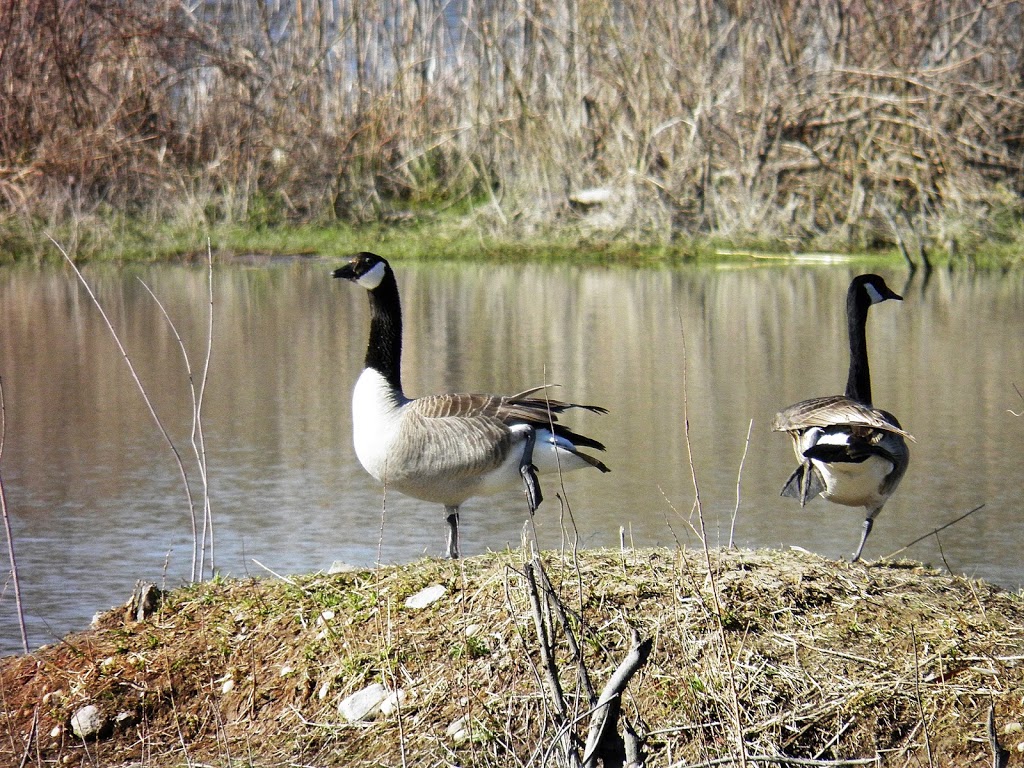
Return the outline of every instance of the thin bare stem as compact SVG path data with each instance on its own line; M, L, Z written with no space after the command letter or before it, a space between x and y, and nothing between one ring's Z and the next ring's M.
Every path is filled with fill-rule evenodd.
M882 559L890 559L900 554L916 544L930 537L935 536L942 531L958 523L984 508L985 504L981 504L943 525L936 528L921 536L886 556Z
M1009 413L1010 413L1016 417L1024 416L1024 409L1018 412L1011 409L1007 409ZM1019 387L1015 384L1013 384L1014 389L1019 397L1024 401L1024 394Z
M741 482L743 469L749 448L753 424L753 419L751 419L748 426L744 449L739 466L737 474L736 489L736 503L731 520L728 546L729 550L735 547L734 541L735 527L741 503Z
M193 394L193 420L191 436L191 443L197 459L203 491L204 520L203 525L203 556L200 563L200 574L203 573L206 541L209 540L210 556L210 572L212 576L216 570L214 529L210 499L207 458L202 418L202 410L212 355L214 312L213 273L213 261L211 245L208 237L207 244L207 271L208 307L206 348L198 394Z
M912 625L911 628L911 637L913 645L915 670L915 696L924 735L925 745L928 761L929 768L934 768L934 763L928 728L923 705L920 686L920 666L916 630Z
M152 418L172 453L184 486L192 527L193 541L196 541L197 534L195 506L187 472L179 452L157 413L126 350L106 313L91 287L65 249L51 235L46 236L61 253L65 260L73 270L81 284L98 310L113 338L124 360ZM197 558L194 550L191 577L193 581L197 580Z
M174 323L167 312L163 304L144 280L137 278L139 282L149 294L161 312L181 351L189 382L189 389L192 401L193 419L193 436L195 428L195 422L198 412L196 389L189 357L181 337ZM205 527L202 536L198 533L198 524L193 508L191 519L193 534L193 572L192 579L201 578L204 571L203 559L200 554L203 548L201 542L205 542ZM202 465L200 461L200 472L202 472Z
M15 598L15 603L22 643L22 647L25 654L29 654L29 647L20 586L20 582L15 552L14 540L9 515L5 489L1 472L0 475L0 514L2 518L7 542L8 552ZM0 460L2 460L6 431L6 410L3 392L2 377L0 377Z
M744 768L747 764L746 747L743 731L741 714L733 665L722 621L723 609L714 567L711 560L704 518L699 484L693 459L688 412L686 348L685 335L681 333L683 358L682 367L682 394L684 429L684 435L691 478L695 494L695 506L697 511L702 547L715 606L714 618L721 645L728 678L731 704L740 766ZM680 317L680 329L682 324Z

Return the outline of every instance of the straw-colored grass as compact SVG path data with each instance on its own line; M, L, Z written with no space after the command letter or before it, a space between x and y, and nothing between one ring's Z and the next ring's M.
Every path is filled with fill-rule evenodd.
M354 573L209 582L171 591L152 616L138 623L122 609L106 613L91 629L29 655L0 661L4 735L0 740L0 760L5 764L171 765L532 766L562 765L519 552L506 552L455 562L432 560ZM991 705L1002 746L1017 752L1024 743L1024 600L984 583L939 573L915 563L852 565L794 551L711 551L722 612L718 621L703 551L642 550L546 556L545 568L564 606L598 691L632 644L632 630L654 642L650 658L629 685L622 714L646 739L647 765L886 765L991 766L994 757L985 725ZM405 693L397 713L350 725L338 715L339 700L374 681ZM579 712L578 735L585 738L588 717L575 661L560 640L554 647L565 697ZM70 715L90 702L98 706L110 724L101 737L84 743L68 730ZM425 609L406 608L405 599L431 583L446 586L446 595ZM457 743L448 727L461 720L465 739Z

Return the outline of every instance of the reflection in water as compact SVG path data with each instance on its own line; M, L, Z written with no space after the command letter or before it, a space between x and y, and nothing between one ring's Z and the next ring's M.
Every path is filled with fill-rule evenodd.
M842 392L847 362L844 296L852 271L839 267L661 270L472 265L408 265L397 262L406 320L405 385L410 395L451 390L513 392L546 382L562 383L574 400L608 406L609 415L571 414L567 422L607 443L610 475L569 474L561 487L544 477L545 500L535 520L541 546L618 546L621 526L631 543L698 546L684 412L711 543L727 544L733 517L739 546L800 546L830 557L850 556L858 538L863 513L817 500L804 509L778 494L794 463L787 438L768 429L775 410L806 397ZM363 358L368 321L365 295L329 278L331 262L219 267L214 275L215 333L211 374L204 406L218 567L231 575L283 573L324 569L335 559L362 565L443 554L445 529L437 506L383 492L358 466L351 445L348 398ZM7 417L2 463L32 641L37 644L84 625L94 611L125 600L137 578L178 585L191 571L192 539L180 476L95 308L67 270L21 267L0 272L0 363ZM878 520L864 556L870 560L890 553L982 502L984 510L911 548L906 554L1017 589L1024 581L1019 553L1024 421L1008 412L1023 405L1013 387L1024 385L1024 345L1019 344L1024 288L1017 277L936 273L926 287L895 272L883 275L906 300L873 308L868 327L874 397L915 435L910 471ZM86 268L87 273L175 442L187 459L192 407L178 343L137 277L143 277L167 307L198 369L204 351L208 288L202 267ZM513 492L468 502L461 520L465 555L520 543L527 512L523 495ZM0 594L0 651L18 648L12 589Z

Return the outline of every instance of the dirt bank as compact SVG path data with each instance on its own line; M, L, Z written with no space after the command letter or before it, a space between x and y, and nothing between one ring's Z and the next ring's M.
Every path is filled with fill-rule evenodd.
M649 766L758 764L795 765L993 766L988 716L994 705L994 732L1015 766L1024 761L1024 599L978 581L951 577L914 563L853 565L800 552L643 550L544 556L543 568L553 588L547 599L539 564L533 571L542 597L532 600L522 552L487 555L456 563L432 560L371 571L277 579L219 581L170 591L143 621L122 608L104 614L94 628L24 657L0 659L3 724L0 763L95 765L395 765L526 766L563 765L566 749L583 751L592 701L581 667L598 694L638 639L650 641L650 655L631 680L621 701L622 721L637 731ZM375 683L386 705L351 723L338 711L341 701ZM72 732L72 717L91 704L98 733L81 739ZM405 601L430 585L441 585L426 607L410 607ZM551 661L544 661L538 629L550 641ZM560 738L562 721L580 740ZM561 699L552 692L556 669Z

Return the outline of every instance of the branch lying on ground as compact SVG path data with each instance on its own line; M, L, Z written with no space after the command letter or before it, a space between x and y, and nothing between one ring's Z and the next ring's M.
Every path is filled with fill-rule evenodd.
M603 690L592 716L583 760L584 768L594 768L599 757L607 747L605 745L610 733L614 733L621 709L621 697L628 683L635 673L646 663L653 646L653 640L649 638L642 640L634 628L633 633L633 647L616 669Z
M625 725L628 742L618 735L617 728L621 711L621 697L633 676L646 662L654 645L652 639L641 640L634 629L632 648L609 679L600 696L596 697L579 645L560 599L551 586L540 557L535 555L523 568L543 667L548 685L548 697L554 709L553 718L556 731L556 741L560 744L566 766L570 768L594 768L599 758L606 768L624 765L628 754L635 763L641 751L640 740L631 726ZM587 712L591 717L583 759L579 755L580 742L572 727L580 718L570 718L559 676L554 639L554 628L544 621L544 613L554 613L567 639L570 651L578 667L577 673L590 704Z

